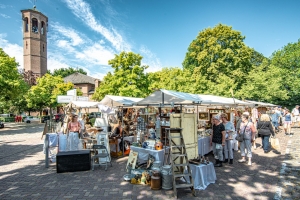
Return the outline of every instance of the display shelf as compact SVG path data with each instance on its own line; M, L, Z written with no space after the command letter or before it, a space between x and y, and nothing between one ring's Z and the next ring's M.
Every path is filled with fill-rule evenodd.
M145 116L150 115L156 115L156 113L143 113L139 115L147 115Z

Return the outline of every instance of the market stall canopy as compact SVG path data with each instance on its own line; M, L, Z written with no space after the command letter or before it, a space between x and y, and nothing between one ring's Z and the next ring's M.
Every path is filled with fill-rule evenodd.
M84 108L99 107L97 106L101 103L99 102L97 102L83 101L71 101L68 105L68 106L72 106L70 105L77 107Z
M231 98L218 96L212 95L198 94L198 96L204 101L200 104L205 105L229 105L246 106L254 106L254 104L250 102L247 102L239 100L235 98Z
M127 106L131 106L135 103L142 100L144 98L127 97L120 96L106 95L100 102L101 105L110 107Z
M190 104L211 105L251 105L253 104L247 102L241 101L237 99L223 97L211 95L201 95L188 93L172 91L170 90L161 89L154 92L150 95L142 100L136 103L136 105L155 105L164 104L168 105L173 104L173 103L178 105L179 104L186 105Z
M256 101L245 100L245 102L248 102L254 104L254 106L263 107L276 107L277 105L269 103L260 102Z
M181 92L177 92L168 90L161 89L154 92L147 97L140 101L135 104L136 105L141 105L139 106L146 105L158 105L162 103L164 104L168 104L170 105L171 103L178 104L192 104L196 101L200 101L201 100L197 95L193 94L185 93Z

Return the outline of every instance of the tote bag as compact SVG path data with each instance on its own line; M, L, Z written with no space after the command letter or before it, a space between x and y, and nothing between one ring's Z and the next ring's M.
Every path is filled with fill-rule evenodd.
M271 147L276 150L279 151L281 150L280 146L279 139L274 137L270 137L270 139Z

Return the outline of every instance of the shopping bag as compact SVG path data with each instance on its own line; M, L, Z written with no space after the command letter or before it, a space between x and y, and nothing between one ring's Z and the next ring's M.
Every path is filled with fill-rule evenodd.
M271 147L276 150L279 151L281 150L280 147L279 139L274 137L271 137L270 139Z

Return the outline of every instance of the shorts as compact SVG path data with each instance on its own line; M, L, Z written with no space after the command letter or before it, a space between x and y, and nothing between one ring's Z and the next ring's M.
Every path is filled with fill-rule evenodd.
M299 122L300 121L300 117L297 115L298 116L293 116L292 119L293 122Z
M285 121L284 126L284 128L290 127L292 122L290 121Z
M293 122L290 121L286 121L283 123L289 125Z

